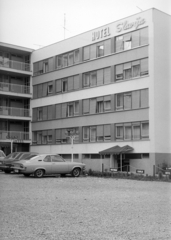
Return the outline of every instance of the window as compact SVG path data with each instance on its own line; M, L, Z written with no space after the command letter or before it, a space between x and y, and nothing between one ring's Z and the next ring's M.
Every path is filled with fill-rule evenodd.
M47 144L47 131L42 131L42 144Z
M89 127L83 127L83 142L88 142L89 140Z
M90 127L90 142L95 142L96 140L96 127L94 126L95 127Z
M83 76L83 87L88 87L90 83L90 73L85 73Z
M104 111L110 111L111 109L111 101L110 96L106 96L105 98L104 96Z
M103 102L103 97L101 102L99 99L97 102L97 113L102 113L104 111L103 108L104 110L103 105L104 105Z
M74 51L74 63L78 63L79 61L79 49L78 49Z
M41 144L42 142L42 132L37 132L37 144Z
M140 139L141 134L140 127L140 123L133 123L132 125L133 139L136 140Z
M72 52L68 54L68 66L69 66L74 64L74 53Z
M52 85L48 85L48 94L54 93L53 92L53 85L51 84Z
M57 155L51 155L52 162L64 162L64 161L61 156Z
M52 130L48 130L47 133L47 143L50 144L52 143Z
M68 65L68 54L64 54L66 55L63 55L63 67L67 67Z
M123 138L124 130L123 129L123 125L116 125L116 140L122 140Z
M137 30L133 32L128 33L117 37L115 39L115 48L116 52L132 49L132 48L148 44L148 28L142 28L144 29Z
M98 125L97 128L97 142L104 141L104 136L103 129L103 125Z
M141 132L142 138L148 138L149 136L149 123L147 122L142 122L141 125Z
M45 73L49 71L48 62L48 61L44 62L43 63L43 73Z
M115 66L116 73L115 78L116 81L125 80L126 80L142 76L144 76L148 75L148 58L146 58L144 59L138 60L131 62L126 63L118 65Z
M58 69L62 68L62 55L60 55L56 57L57 65L57 69Z
M43 113L42 108L38 108L38 121L41 121L43 118Z
M67 92L67 87L68 83L67 79L63 79L62 82L62 92Z
M110 141L111 139L111 126L109 123L108 125L104 125L104 140L106 141Z
M116 135L116 140L131 140L131 139L135 140L139 140L145 138L149 138L149 122L147 121L145 122L137 122L129 123L117 124L115 125Z
M47 155L44 159L43 161L46 162L51 162L51 156L49 155Z
M96 86L97 82L96 77L96 71L94 71L90 73L90 86Z
M99 57L104 56L104 46L102 42L101 45L97 46L97 57Z

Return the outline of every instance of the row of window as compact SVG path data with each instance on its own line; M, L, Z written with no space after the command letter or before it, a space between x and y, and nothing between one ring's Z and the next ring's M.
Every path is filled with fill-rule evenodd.
M115 77L114 77L112 72L114 72L114 66L109 67L88 72L78 75L71 76L66 78L51 81L33 86L33 99L38 98L45 97L49 95L59 94L61 93L73 91L80 89L93 87L108 84L114 81L114 79L112 78L115 78L115 82L121 81L123 80L127 80L148 75L149 71L148 70L148 58L143 58L145 59L142 59L117 65L115 66Z
M134 122L128 123L114 124L113 128L113 124L109 124L92 126L84 126L79 128L65 129L45 130L41 131L33 132L33 144L54 144L71 143L71 138L73 138L73 142L75 143L86 142L105 142L115 140L113 141L135 140L139 140L148 139L149 137L149 123L148 121L145 121L141 122ZM72 132L72 134L68 133Z
M77 101L70 102L53 105L45 106L37 108L33 108L33 121L38 121L55 119L68 118L66 117L80 116L90 114L95 114L107 112L112 112L122 110L127 110L143 108L148 107L148 89L143 89L139 90L122 93L119 93L114 95L110 95L93 98L89 99L85 99Z
M83 47L83 51L82 49L78 49L47 59L44 60L39 62L34 63L33 67L34 69L33 70L34 76L51 71L55 69L59 69L64 68L68 66L71 66L80 62L89 60L101 57L112 53L126 50L141 46L148 44L148 28L144 28L139 30L138 30L109 39L100 42L87 46Z

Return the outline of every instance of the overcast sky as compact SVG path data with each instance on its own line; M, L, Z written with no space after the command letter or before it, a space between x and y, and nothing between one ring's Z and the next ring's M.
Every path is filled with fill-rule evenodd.
M64 38L68 38L118 20L151 8L156 8L171 15L171 0L0 0L0 42L4 42L30 48L35 49L63 40ZM64 31L64 26L68 29ZM65 26L64 23L64 18L65 20Z

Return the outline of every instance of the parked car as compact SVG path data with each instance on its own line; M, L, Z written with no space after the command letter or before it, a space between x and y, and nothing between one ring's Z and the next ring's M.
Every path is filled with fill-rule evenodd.
M29 156L36 156L39 154L35 152L14 152L12 153L7 156L2 160L0 162L0 170L4 171L6 173L10 173L14 170L11 167L13 162L21 160L27 158Z
M2 160L6 157L5 153L1 150L0 151L0 160Z
M28 157L27 159L15 162L12 167L13 169L17 170L25 176L29 176L33 173L35 177L40 178L46 175L60 174L65 177L65 174L70 174L74 177L79 177L80 173L85 171L85 164L76 162L68 162L63 159L60 155L54 154L40 154L40 155L32 157Z

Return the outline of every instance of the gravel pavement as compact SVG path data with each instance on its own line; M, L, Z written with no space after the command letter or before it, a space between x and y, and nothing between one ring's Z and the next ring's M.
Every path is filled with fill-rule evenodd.
M56 177L46 177L39 179L32 177L27 178L22 175L14 174L5 174L0 171L0 240L95 240L99 239L104 240L171 240L171 184L167 182L142 181L119 179L88 177L82 177L76 178L68 177L64 178Z

